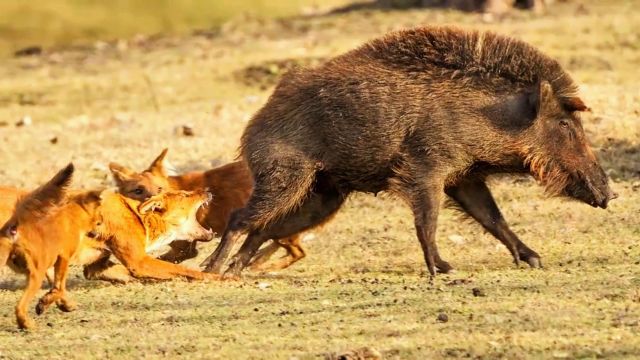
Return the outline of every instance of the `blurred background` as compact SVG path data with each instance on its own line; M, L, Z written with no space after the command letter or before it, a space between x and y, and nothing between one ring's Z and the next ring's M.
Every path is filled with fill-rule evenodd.
M356 2L345 0L284 0L280 1L258 0L237 0L233 1L215 0L61 0L39 1L2 0L0 4L0 55L7 55L26 48L60 46L68 46L82 44L92 41L131 37L137 35L184 34L197 29L207 29L213 31L220 28L225 22L239 16L248 16L265 19L301 15L311 15L333 10L342 11L361 9L396 9L426 7L450 8L466 11L478 11L487 14L504 14L512 7L542 12L552 0L377 0Z
M56 0L37 2L14 0L2 0L0 4L0 54L7 55L26 47L39 46L47 47L76 45L98 40L110 40L142 34L184 34L195 29L217 29L226 21L243 14L264 18L271 18L296 15L305 10L310 11L321 3L325 6L340 5L347 2L338 0L321 1L313 0L287 0L283 1L253 0L228 1L218 0L114 0L110 1L96 0Z

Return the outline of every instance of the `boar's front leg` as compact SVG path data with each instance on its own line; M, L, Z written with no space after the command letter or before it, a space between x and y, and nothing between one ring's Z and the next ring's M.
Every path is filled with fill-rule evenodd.
M536 268L541 267L540 256L521 241L511 230L502 215L490 191L483 179L466 178L455 187L449 187L445 189L446 194L461 206L461 208L508 248L512 255L516 264L518 264L519 260L526 261L531 267Z

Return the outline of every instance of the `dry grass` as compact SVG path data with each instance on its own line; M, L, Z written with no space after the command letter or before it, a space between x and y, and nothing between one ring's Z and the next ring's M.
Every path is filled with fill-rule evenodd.
M5 0L0 2L0 56L30 46L57 46L84 45L88 42L110 40L142 34L166 34L185 33L196 28L209 28L216 29L230 18L247 15L266 19L297 14L301 11L313 11L318 8L317 1L309 0L290 0L280 1L258 0L213 1L191 0L112 0L108 1L94 0L52 0L37 2L14 0ZM344 4L346 0L324 0L319 8L339 4Z
M640 54L639 13L631 2L590 2L579 11L576 3L559 4L551 15L537 17L522 12L496 23L484 24L477 15L440 10L353 13L280 22L235 21L216 37L170 37L97 50L53 53L38 58L5 60L0 63L0 121L9 124L0 128L0 183L33 187L71 159L79 168L76 184L85 188L111 184L104 164L113 160L143 168L163 147L171 147L170 158L179 169L203 168L233 159L240 133L250 115L266 100L270 90L244 85L237 77L243 68L281 60L331 57L392 29L428 23L455 23L466 27L489 28L527 40L562 61L581 85L585 99L594 111L585 118L585 127L621 197L606 210L597 210L578 203L546 198L534 182L497 179L491 185L516 233L543 256L544 271L513 267L506 249L477 226L461 220L453 211L445 210L439 222L438 244L458 272L428 282L408 210L395 199L354 196L331 223L306 242L309 257L282 273L257 276L248 273L242 282L198 284L179 281L118 286L82 280L80 270L71 281L71 296L81 304L79 310L65 315L54 310L37 319L40 328L31 334L16 331L12 312L24 280L11 274L3 276L0 301L0 357L15 358L165 357L212 358L309 358L370 345L388 358L632 358L640 356L640 226L638 189L640 185L640 95L638 91ZM174 127L190 123L196 131L194 138L175 135ZM15 128L13 123L27 114L33 118L33 126ZM435 321L440 312L449 315L446 324ZM213 242L202 251L199 261L214 248ZM486 296L474 297L472 288L480 288Z

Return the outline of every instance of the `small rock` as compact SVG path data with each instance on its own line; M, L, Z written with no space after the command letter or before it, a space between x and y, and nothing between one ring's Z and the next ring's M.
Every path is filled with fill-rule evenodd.
M334 360L379 360L383 359L382 354L377 350L373 348L369 347L358 348L360 349L351 350L339 353L334 353L325 355L325 359Z
M302 238L302 242L305 242L314 240L316 237L317 236L313 233L305 233Z
M14 52L14 56L17 57L21 57L34 56L42 54L42 47L38 46L28 46L30 47L23 48L18 50Z
M49 327L53 328L54 326L54 324L50 322L49 321L46 325Z
M473 296L478 297L485 297L486 295L484 291L482 289L478 288L473 288L472 291Z
M5 127L9 125L9 123L5 121L0 121L0 127Z
M259 282L257 285L258 288L262 290L264 290L271 287L271 284L269 283L263 282Z
M195 135L195 133L192 127L188 125L181 125L183 126L179 126L176 130L176 134L179 135L188 136L190 137Z
M245 102L249 104L251 104L256 103L259 99L259 97L254 95L250 95L245 97Z
M28 115L27 115L23 117L17 122L15 123L16 127L30 126L32 123L33 122L31 117Z
M458 234L453 234L448 237L448 238L450 241L457 245L461 245L465 243L466 242L464 237Z
M95 162L91 164L90 169L94 171L103 172L109 172L109 169L107 165L103 163L99 162Z
M56 144L58 143L58 137L52 137L49 141L50 143L55 145Z
M439 313L437 317L437 322L444 323L448 322L449 319L447 314L443 313Z

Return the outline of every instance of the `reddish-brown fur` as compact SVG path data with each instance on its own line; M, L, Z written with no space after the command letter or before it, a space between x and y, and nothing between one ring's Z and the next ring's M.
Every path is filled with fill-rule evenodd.
M40 287L48 268L54 266L55 273L51 290L39 301L36 311L39 315L49 306L55 302L62 311L71 311L76 305L66 298L66 279L69 263L85 265L85 275L89 278L96 278L115 281L126 281L130 275L155 279L167 279L179 276L195 279L216 279L217 277L149 257L146 253L146 249L169 234L180 232L184 239L203 238L208 232L200 226L195 217L196 210L209 198L206 193L166 192L141 203L118 194L93 191L78 192L66 195L74 168L70 165L58 173L46 184L19 199L11 216L0 229L0 259L14 270L28 275L27 287L16 308L16 319L20 328L31 328L34 324L27 314L27 307ZM112 252L125 266L116 265L107 259Z
M254 178L254 191L246 207L234 214L207 269L215 271L225 262L230 249L243 233L249 232L246 240L232 262L227 274L235 276L246 266L263 241L277 234L282 236L311 227L336 212L350 193L388 191L402 198L413 211L417 237L421 245L429 272L450 270L450 265L440 258L435 241L437 219L444 192L507 247L516 261L525 260L532 266L540 266L539 256L518 239L504 220L485 182L487 176L498 173L532 173L553 195L567 195L603 209L614 195L608 185L607 177L589 148L578 112L588 109L578 95L578 87L558 63L522 41L488 32L465 31L449 27L425 27L392 33L333 59L316 68L295 70L284 76L263 108L257 112L242 135L241 153Z
M205 171L196 171L170 177L164 163L169 149L164 149L145 171L138 173L124 166L114 163L109 165L120 192L126 196L136 199L142 200L166 190L174 189L189 190L207 189L213 196L212 202L198 211L198 218L201 224L218 234L222 234L227 225L232 212L237 209L244 207L251 194L253 187L253 181L250 172L245 163L240 161L234 162ZM305 257L305 252L301 245L301 234L294 234L288 237L275 239L273 243L261 250L255 257L252 266L255 270L273 270L285 268ZM174 262L179 262L197 256L196 243L188 243L177 241L171 244L172 250L160 258ZM287 251L287 257L269 266L264 263L281 247Z

